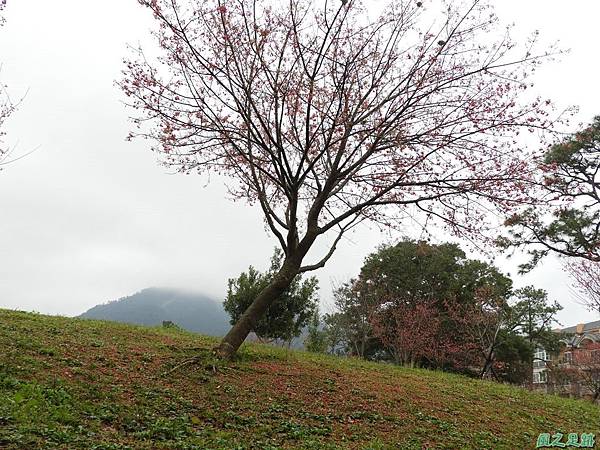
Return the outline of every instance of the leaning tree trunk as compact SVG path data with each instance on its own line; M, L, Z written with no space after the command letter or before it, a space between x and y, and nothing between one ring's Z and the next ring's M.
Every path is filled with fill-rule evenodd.
M267 309L290 285L297 273L300 266L300 262L295 262L291 259L286 259L282 267L270 283L262 290L236 323L222 340L217 350L218 354L224 358L231 358L237 351L246 338L253 329L258 320L264 315Z

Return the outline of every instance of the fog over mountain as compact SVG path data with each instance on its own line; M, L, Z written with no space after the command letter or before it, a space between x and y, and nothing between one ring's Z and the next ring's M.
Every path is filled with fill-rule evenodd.
M164 321L170 321L187 330L213 336L222 336L230 329L229 317L223 309L222 303L214 299L199 293L192 293L169 288L147 288L130 296L93 307L79 316L83 318L107 320L137 324L150 326L159 325Z
M229 316L224 310L221 302L204 294L171 288L159 288L153 287L144 289L132 295L92 307L78 317L90 319L107 320L149 326L161 325L163 321L169 321L189 331L206 335L222 337L230 330ZM303 343L306 336L306 329L302 334L291 341L291 347L298 349L303 348ZM257 339L254 333L251 333L247 340L252 341Z

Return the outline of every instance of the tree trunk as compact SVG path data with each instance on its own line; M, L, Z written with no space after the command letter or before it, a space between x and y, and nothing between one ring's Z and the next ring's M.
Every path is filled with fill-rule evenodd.
M480 374L480 378L482 379L486 378L486 376L490 370L491 367L493 363L493 355L494 351L492 347L488 352L482 369Z
M361 341L360 354L361 355L359 355L361 359L365 359L365 351L366 341L364 334L363 337Z
M290 285L297 273L300 266L301 261L294 261L300 258L286 258L282 267L272 280L271 283L264 288L236 323L222 340L219 346L216 350L219 355L224 358L231 358L237 351L257 322L265 313L267 309Z

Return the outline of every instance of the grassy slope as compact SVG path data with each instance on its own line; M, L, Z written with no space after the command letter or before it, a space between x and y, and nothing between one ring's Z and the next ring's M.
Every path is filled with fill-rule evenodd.
M257 345L245 346L238 361L229 364L212 360L210 351L215 340L176 330L137 327L107 322L79 320L0 310L0 448L160 449L164 448L233 449L307 448L414 449L430 448L517 449L533 448L539 432L600 432L600 409L584 402L539 395L519 389L437 372L397 368L391 366L282 350ZM164 376L169 369L193 355L204 355L198 364L186 366Z

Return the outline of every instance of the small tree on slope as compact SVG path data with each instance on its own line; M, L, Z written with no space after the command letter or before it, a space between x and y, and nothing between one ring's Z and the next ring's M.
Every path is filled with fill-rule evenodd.
M260 339L281 340L289 344L293 338L298 337L317 311L318 303L318 281L314 276L303 281L299 274L284 292L273 302L269 306L264 316L254 324L253 330ZM251 266L236 279L229 279L228 284L228 292L224 304L224 310L230 314L232 324L236 323L260 292L271 282L271 278L276 274L282 263L282 252L276 250L271 260L271 266L267 272L261 273Z

